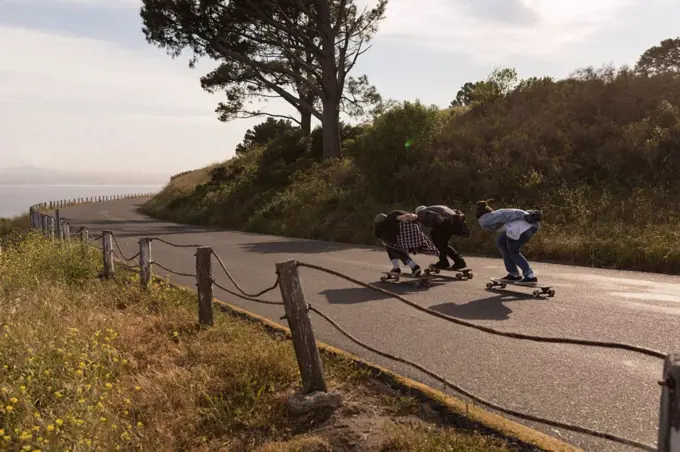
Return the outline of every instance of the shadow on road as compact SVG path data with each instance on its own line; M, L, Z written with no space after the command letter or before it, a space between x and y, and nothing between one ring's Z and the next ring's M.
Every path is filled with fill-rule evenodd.
M353 287L351 288L328 289L318 293L324 295L330 304L353 304L379 300L392 299L397 303L401 302L388 295L378 291L361 287ZM399 295L407 295L413 293L418 293L443 284L444 283L431 281L430 287L420 288L416 286L414 282L407 280L403 282L384 284L377 282L372 283L372 284Z
M313 254L345 250L355 248L350 245L342 244L338 244L330 242L323 242L295 239L289 239L285 241L273 241L253 242L241 245L241 248L248 252L264 254Z
M530 295L500 293L493 296L469 302L464 304L444 303L438 305L430 306L429 309L433 310L452 317L470 320L507 320L512 310L504 304L508 302L534 298Z
M387 299L392 298L385 294L372 290L360 287L355 287L353 288L331 289L325 290L319 293L327 298L328 302L332 304L353 304Z

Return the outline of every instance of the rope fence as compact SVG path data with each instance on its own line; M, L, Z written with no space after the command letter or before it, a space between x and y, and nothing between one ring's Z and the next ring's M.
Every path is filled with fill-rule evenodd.
M680 397L677 388L680 381L680 354L671 355L657 350L626 343L534 335L503 331L453 317L422 306L398 294L359 280L343 273L314 264L292 260L276 264L276 278L273 284L257 292L247 293L230 272L222 259L210 246L177 244L157 237L142 237L139 242L139 251L129 258L124 254L120 243L111 230L90 239L87 230L67 236L80 235L82 242L102 252L105 278L113 278L115 274L114 257L116 264L129 271L139 271L142 288L148 289L154 265L172 275L196 279L198 292L198 319L200 324L207 326L213 325L214 287L240 299L260 304L284 306L285 315L280 319L286 319L294 342L304 391L310 393L328 390L319 352L311 322L310 312L320 317L339 333L361 348L387 359L407 365L443 384L448 388L488 408L517 418L571 431L648 451L680 452ZM316 307L309 305L303 292L298 268L306 268L338 277L351 283L393 298L416 310L459 326L489 334L518 340L623 350L663 360L665 364L662 378L659 382L661 389L658 446L573 424L546 418L502 406L469 391L424 366L400 356L380 350L356 338L331 317ZM175 271L151 258L151 242L158 242L176 248L196 248L196 274ZM31 224L34 229L42 229L45 235L54 237L54 219L46 219L42 211L31 209ZM226 287L213 277L212 262L213 258L235 289ZM260 298L278 288L283 301L264 300ZM91 243L102 241L101 247ZM135 259L139 262L130 266Z

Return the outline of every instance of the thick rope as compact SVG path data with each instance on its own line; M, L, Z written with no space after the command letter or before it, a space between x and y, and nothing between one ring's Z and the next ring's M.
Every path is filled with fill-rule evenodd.
M126 257L115 235L116 234L111 234L113 238L113 241L123 259L127 261L132 261L138 257L139 257L140 253L139 252L130 258Z
M277 288L279 283L279 279L277 278L273 285L255 294L250 294L244 291L235 280L231 275L222 261L218 255L213 251L212 253L215 257L225 273L230 280L234 285L244 296L249 297L258 297Z
M195 278L196 276L195 274L191 274L179 272L170 269L165 267L159 263L154 261L152 264L157 266L162 269L168 272L177 276L180 276L191 277Z
M202 245L193 245L195 244L189 245L182 245L173 243L160 238L154 237L153 237L149 239L151 240L149 241L157 241L168 245L173 247L180 248L198 248L204 246Z
M236 297L246 300L258 303L270 305L283 305L283 302L276 302L264 300L260 300L256 298L244 295L238 293L228 289L220 285L213 279L213 284L217 287L230 294Z

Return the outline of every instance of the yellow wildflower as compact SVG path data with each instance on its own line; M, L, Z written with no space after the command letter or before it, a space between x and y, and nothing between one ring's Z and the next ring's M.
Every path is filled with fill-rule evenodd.
M14 404L18 403L18 399L15 397L13 397L9 399L10 402Z
M63 421L62 419L56 419L55 422L58 426L62 426L64 422Z
M53 424L49 424L47 427L47 431L51 432L51 430L52 432L55 428Z

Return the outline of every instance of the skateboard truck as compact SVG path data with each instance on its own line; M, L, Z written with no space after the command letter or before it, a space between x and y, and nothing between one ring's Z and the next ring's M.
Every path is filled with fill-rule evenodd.
M473 279L474 275L472 272L472 269L462 269L458 270L454 269L441 269L433 266L435 264L431 264L424 271L425 275L438 274L442 271L449 272L455 272L455 278L458 280L468 280Z

